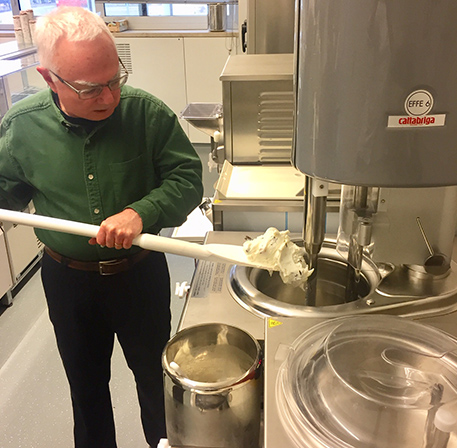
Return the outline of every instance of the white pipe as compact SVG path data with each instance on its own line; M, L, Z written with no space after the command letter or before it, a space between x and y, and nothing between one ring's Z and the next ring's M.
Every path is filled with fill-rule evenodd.
M55 218L46 217L33 214L0 209L0 221L4 220L5 221L23 225L45 229L58 231L66 233L71 233L77 235L90 237L94 237L98 234L99 226L88 224Z
M5 221L43 229L63 232L92 238L96 236L99 230L99 226L67 220L36 215L32 214L0 209L0 221ZM142 234L133 239L133 244L148 250L163 252L200 259L209 259L213 254L205 248L205 246L180 240L173 239L150 234Z

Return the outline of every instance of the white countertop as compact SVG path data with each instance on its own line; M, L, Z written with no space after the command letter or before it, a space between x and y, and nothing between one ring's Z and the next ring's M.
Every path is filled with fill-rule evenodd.
M115 38L124 38L139 37L143 38L166 37L174 38L179 37L209 37L207 38L216 37L237 37L239 32L231 32L227 31L219 32L213 32L206 30L150 30L130 29L120 32L112 33Z

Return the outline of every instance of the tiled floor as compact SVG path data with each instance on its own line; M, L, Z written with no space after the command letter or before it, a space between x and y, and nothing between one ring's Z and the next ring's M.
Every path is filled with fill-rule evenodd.
M0 317L0 448L72 448L72 418L69 391L61 362L57 350L51 323L48 316L39 270L26 284L15 298L12 305ZM119 448L146 448L139 417L139 409L133 377L126 364L118 344L116 342L112 363L112 373L111 386ZM194 267L194 260L167 254L172 278L172 283L186 281L190 282ZM176 331L184 300L173 295L172 300L172 329Z

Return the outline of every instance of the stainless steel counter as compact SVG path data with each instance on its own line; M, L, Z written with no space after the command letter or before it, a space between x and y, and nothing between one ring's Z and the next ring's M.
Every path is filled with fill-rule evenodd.
M236 326L250 333L256 338L262 341L265 337L264 319L253 314L248 308L241 305L232 297L227 286L229 274L232 265L224 262L212 263L214 262L199 261L194 274L190 291L187 296L183 312L178 328L179 329L202 323L221 322ZM425 317L417 313L414 319L424 323L436 326L457 338L457 312L451 312L456 307L449 307L443 310L443 315ZM257 236L260 232L215 231L208 232L205 243L221 243L242 245L247 235L252 238ZM454 249L454 259L457 254L457 249ZM298 234L293 234L292 237L298 237Z
M197 266L178 329L204 323L218 322L235 326L244 330L259 340L265 340L264 354L265 358L264 369L265 382L264 391L264 448L277 448L281 446L293 447L293 445L282 426L277 409L276 394L276 380L279 368L287 352L287 347L291 345L297 337L310 328L326 319L321 317L293 318L264 318L256 316L252 312L238 304L232 297L227 287L229 271L232 265L225 263L213 263L200 261ZM450 314L418 319L419 322L437 327L457 338L457 311ZM206 243L225 243L242 245L247 232L209 232L206 239ZM250 237L257 237L256 233L249 232Z
M293 343L300 335L315 325L324 321L326 319L316 318L308 318L304 319L290 318L283 318L279 320L265 319L265 326L264 373L265 385L264 418L264 448L293 447L294 445L288 436L282 425L277 408L276 393L276 380L278 372L287 352L287 347Z
M264 340L264 319L257 317L237 303L231 296L227 287L227 279L231 264L223 262L216 263L203 261L199 261L193 277L192 283L178 328L179 330L197 324L218 322L236 326L246 331L259 340ZM209 232L206 239L206 243L223 242L229 244L243 244L245 234L238 232Z

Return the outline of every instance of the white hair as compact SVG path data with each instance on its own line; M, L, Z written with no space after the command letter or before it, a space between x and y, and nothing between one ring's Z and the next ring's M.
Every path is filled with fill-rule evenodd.
M47 14L38 18L34 33L34 40L37 47L38 55L41 65L47 68L55 69L53 58L53 51L57 43L62 37L69 41L76 42L92 40L102 34L107 34L114 43L114 39L103 19L96 14L84 8L80 7L61 6Z

